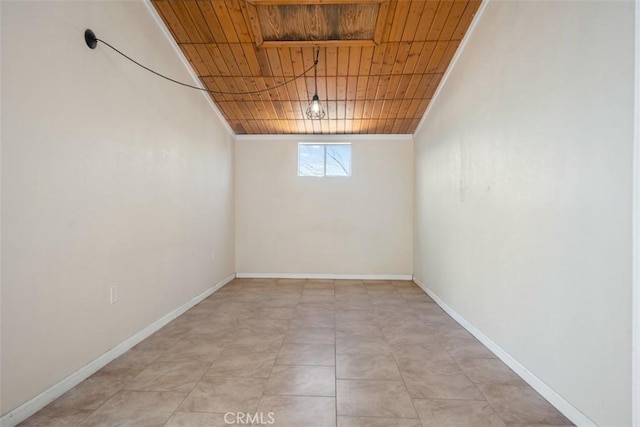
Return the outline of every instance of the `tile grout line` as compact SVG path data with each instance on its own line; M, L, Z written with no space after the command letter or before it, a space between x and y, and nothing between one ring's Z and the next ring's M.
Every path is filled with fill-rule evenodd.
M76 426L80 426L84 423L102 407L118 393L123 390L124 387L126 383L125 383L107 398L96 408L81 421L76 424ZM73 408L72 406L72 409L81 410L81 408ZM94 374L92 376L96 374L94 372ZM92 377L87 378L88 379Z
M496 415L502 422L506 424L506 422L500 414L493 405L489 401L481 390L477 386L475 382L473 382L466 372L461 368L459 362L454 358L449 350L445 346L441 346L444 350L454 362L455 364L462 373L464 375L483 398L482 402L483 401L487 403L491 408ZM416 284L421 290L421 291L431 299L422 288L421 288ZM438 343L442 343L439 337L437 339ZM445 313L448 317L454 320L452 317ZM494 359L493 357L489 359Z
M500 414L492 404L486 397L482 391L478 388L476 384L460 366L459 362L457 361L445 347L443 347L444 349L449 355L460 370L480 394L483 398L483 401L487 403L492 409L496 416L506 424L506 422ZM494 358L486 359L487 360L491 360Z
M163 425L166 425L169 421L176 413L182 405L187 398L193 391L206 375L208 371L213 365L217 356L209 365L209 366L202 374L199 379L195 382L193 386L189 391L185 393L184 397L176 407L176 408L169 416ZM222 354L222 352L219 353Z
M210 363L208 367L202 374L199 379L195 382L193 386L189 391L185 393L184 397L173 412L167 419L163 425L166 425L169 421L176 413L182 405L187 398L193 391L206 375L206 374L211 368L220 355L225 351L226 344L222 346L222 351L217 355L213 359ZM210 298L208 297L201 301L198 305ZM197 305L193 307L194 309ZM161 358L162 356L157 357Z
M265 395L265 391L273 374L273 371L277 363L277 360L281 350L284 345L286 338L287 333L285 333L283 337L277 352L270 372L269 377L266 378L266 382L264 386L255 408L256 414ZM288 320L287 332L291 326L291 320ZM275 286L277 287L278 278L277 280L276 278L274 287ZM299 297L298 300L299 302ZM297 307L297 302L296 305Z
M286 339L287 333L290 329L292 324L292 318L288 322L287 332L286 331L283 337L275 357L274 362L271 368L271 371L267 379L255 409L256 413L261 404L263 399L265 395L265 391L273 374L273 370L277 364L277 361L283 346L284 346ZM297 299L296 305L294 309L297 313L297 307L299 303L300 298L304 290L304 286L303 289ZM280 279L276 279L275 285L277 289L278 280ZM277 414L274 413L274 415L277 421Z
M408 395L415 413L420 424L424 426L420 417L420 415L415 406L414 399L410 394L404 376L396 358L389 340L385 334L383 329L383 335L385 342L390 348L391 356L393 359L400 374L401 379L404 386L407 391L407 395ZM411 307L411 311L413 314L413 310Z

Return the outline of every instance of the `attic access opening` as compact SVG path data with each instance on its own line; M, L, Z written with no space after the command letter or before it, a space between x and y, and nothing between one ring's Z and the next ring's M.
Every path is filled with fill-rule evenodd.
M353 46L374 46L380 44L388 9L388 0L319 0L302 2L301 0L247 0L247 11L257 47L276 47L346 45Z

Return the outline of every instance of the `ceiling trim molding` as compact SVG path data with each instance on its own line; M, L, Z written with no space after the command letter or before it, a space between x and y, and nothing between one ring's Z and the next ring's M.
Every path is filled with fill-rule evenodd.
M413 134L276 134L246 135L242 134L235 137L236 142L259 141L285 141L308 142L325 142L329 141L333 142L337 140L350 142L355 141L390 140L406 140L413 141Z
M474 31L484 11L491 0L483 0L460 44L446 70L441 81L436 90L413 134L414 136L418 134L422 127L431 110L436 103L438 98L458 60L464 50Z
M165 37L185 67L197 87L202 87L202 84L196 73L171 34L150 0L143 0L143 2ZM225 128L232 137L236 137L236 134L210 96L208 92L200 91L207 101Z

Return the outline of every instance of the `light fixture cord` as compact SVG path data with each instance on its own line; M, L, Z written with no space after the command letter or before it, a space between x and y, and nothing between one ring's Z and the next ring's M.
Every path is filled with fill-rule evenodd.
M319 56L320 48L318 47L316 51L316 54L314 64L314 78L315 90L314 94L317 95L317 67L319 60Z
M181 82L159 73L135 60L124 53L107 42L98 38L94 39L102 43L133 63L146 70L162 78L177 84L194 89L211 93L225 95L245 95L256 94L266 92L286 85L306 75L313 67L314 71L318 63L319 48L313 65L305 70L300 74L295 76L291 79L270 87L263 89L242 92L220 91L207 89ZM317 72L316 74L316 93L317 91Z

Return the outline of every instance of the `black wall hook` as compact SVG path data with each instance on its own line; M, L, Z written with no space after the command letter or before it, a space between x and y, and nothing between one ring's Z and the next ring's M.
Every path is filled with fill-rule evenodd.
M97 45L97 39L93 31L89 29L86 29L84 33L85 42L90 49L95 49Z

